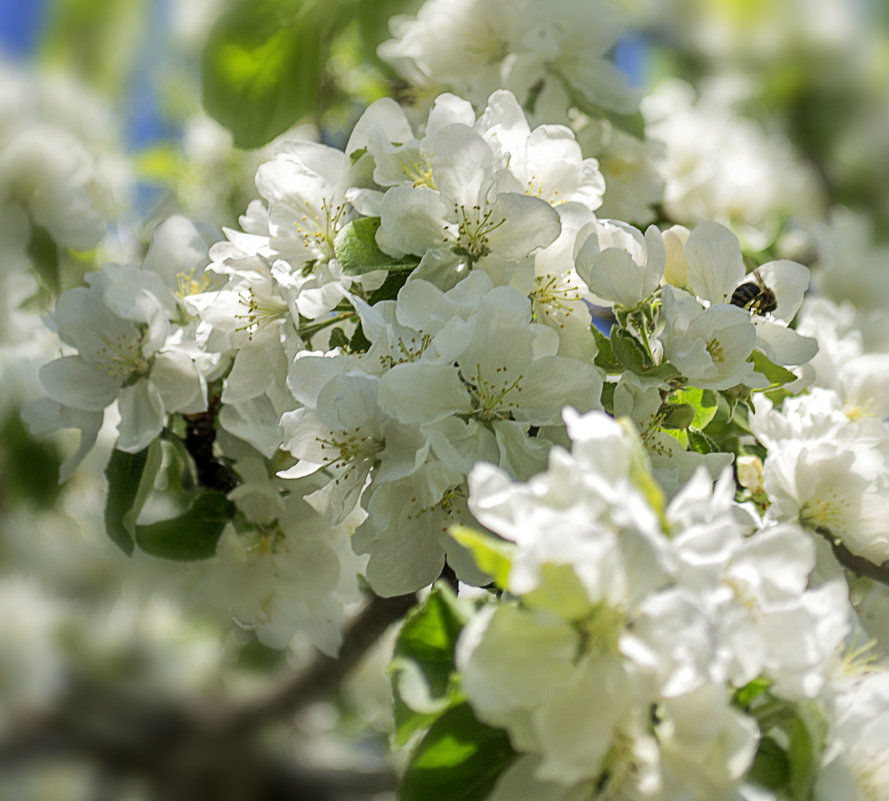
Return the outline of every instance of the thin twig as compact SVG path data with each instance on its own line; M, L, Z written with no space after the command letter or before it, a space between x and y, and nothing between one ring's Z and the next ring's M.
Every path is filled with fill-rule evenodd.
M829 542L836 558L841 565L859 577L866 577L883 584L889 586L889 561L878 565L863 557L855 554L844 545L841 539L825 528L820 527L815 530Z

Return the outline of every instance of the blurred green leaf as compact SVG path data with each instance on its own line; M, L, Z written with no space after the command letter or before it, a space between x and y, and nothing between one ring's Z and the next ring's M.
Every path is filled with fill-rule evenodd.
M0 474L2 478L0 485L0 497L6 497L14 501L32 502L43 508L50 508L60 494L59 474L60 460L57 450L51 441L40 441L31 436L16 411L8 416L0 431Z
M426 726L457 699L451 678L455 671L454 652L457 638L468 617L468 612L446 585L438 583L426 600L409 613L402 626L395 647L391 665L393 690L396 698L396 730L394 736L396 743L403 745L414 731Z
M135 69L146 34L151 30L147 17L152 11L153 4L140 0L52 0L45 16L48 24L41 45L41 56L43 60L63 69L70 76L76 76L100 91L113 97L120 96L128 85Z
M796 717L789 728L790 744L787 753L789 765L789 781L791 796L794 801L808 801L811 797L815 780L820 770L822 757L826 739L826 729L824 721L815 703L811 702L800 702L795 709Z
M615 373L622 372L621 366L615 356L610 339L604 334L592 323L590 329L594 337L598 350L594 362L598 366L609 373Z
M237 147L254 148L265 144L315 109L322 66L327 59L329 36L335 27L337 5L316 0L241 0L219 19L211 31L202 56L202 101L205 111L232 132Z
M694 406L688 403L671 403L663 407L663 416L661 425L665 428L682 429L689 428L695 417L695 410Z
M135 521L149 493L161 461L161 448L159 440L155 440L150 446L136 453L129 453L117 449L113 450L105 471L107 490L107 495L104 516L106 532L110 539L127 554L131 555L134 549Z
M46 287L56 294L60 293L59 252L56 243L45 229L32 225L30 241L27 248L27 253L36 272Z
M179 561L194 561L212 557L215 553L218 540L226 523L234 516L235 506L223 493L207 492L197 497L187 511L177 517L135 527L135 539L140 549L153 556Z
M445 712L432 726L414 752L399 787L398 801L482 801L487 798L500 775L517 756L511 746L506 732L488 726L478 721L468 704L461 704Z
M757 785L768 789L777 792L788 785L790 774L789 762L785 753L773 738L765 737L760 740L758 749L748 775L751 782Z

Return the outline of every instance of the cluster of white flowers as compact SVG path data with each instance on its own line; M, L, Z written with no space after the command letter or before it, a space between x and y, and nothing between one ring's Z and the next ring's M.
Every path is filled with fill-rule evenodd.
M737 693L754 682L766 682L771 699L793 703L813 702L831 726L827 765L818 786L857 788L831 797L858 797L885 767L877 756L883 741L860 749L861 725L876 726L885 712L864 711L865 698L885 696L885 672L857 684L839 657L852 619L844 580L836 579L810 589L808 579L815 565L815 546L796 524L760 520L752 506L736 504L733 477L725 471L714 488L707 473L699 470L666 507L650 479L635 435L604 414L565 410L573 450L553 449L547 470L521 485L493 465L477 465L469 476L469 506L479 521L512 546L494 545L504 562L495 580L515 602L484 604L467 623L457 643L457 665L469 703L484 722L506 729L521 757L503 773L490 799L587 798L593 785L598 798L702 799L766 797L745 783L761 737L772 736L769 720ZM481 557L494 541L466 529L457 535Z
M24 73L4 62L0 62L0 207L4 223L0 232L4 260L21 253L27 245L32 227L45 229L58 245L75 250L87 250L95 247L106 231L109 221L126 202L132 178L115 141L115 126L106 107L64 78L42 79ZM17 237L18 242L8 239L6 234Z
M456 640L449 688L483 725L504 731L517 757L499 776L488 800L763 801L884 797L888 684L856 639L864 631L889 653L889 591L848 571L874 576L889 567L889 372L883 280L873 278L886 260L864 223L839 215L820 233L808 226L823 200L792 147L740 115L720 85L694 102L690 86L665 83L642 103L610 58L625 29L610 1L427 0L415 17L396 17L380 54L409 83L413 109L384 98L367 107L342 150L289 132L265 151L254 179L258 196L214 244L187 218L174 215L157 226L141 263L107 263L58 295L45 321L56 346L38 373L45 395L22 413L33 434L79 429L81 442L60 466L65 481L115 423L104 523L123 551L204 562L173 573L273 649L314 647L334 657L365 589L385 597L421 592L443 575L459 580L470 616ZM16 307L38 284L15 284L41 237L71 251L95 248L106 231L113 180L77 138L78 124L24 128L0 113L0 279ZM124 602L105 620L112 637L91 642L111 652L116 634L144 626L162 661L180 629L162 602L141 615ZM28 700L51 701L61 682L58 659L25 681L27 649L2 661ZM818 266L815 281L844 306L803 299L811 281L808 266L782 258L788 217ZM204 641L170 662L198 677L218 654ZM34 653L44 646L61 615L35 597ZM1 636L18 638L27 586L1 585L13 611ZM25 86L0 74L0 112L24 102ZM203 149L207 164L221 164L228 145ZM94 486L77 501L99 511ZM19 539L28 524L12 515Z
M664 143L664 158L655 162L665 178L664 209L672 219L685 222L715 220L731 226L757 249L767 246L778 233L785 218L792 217L811 223L821 209L820 190L815 176L796 154L788 141L775 133L768 134L758 123L737 114L728 100L734 95L744 96L744 87L732 87L727 80L706 88L697 102L693 87L679 81L666 81L642 103L647 136ZM782 175L781 181L772 180L773 175Z
M415 18L395 17L390 24L396 38L382 44L378 52L415 86L431 90L433 96L444 89L454 90L480 106L493 91L502 88L512 91L526 107L533 108L537 119L565 122L568 107L575 104L572 94L580 96L586 103L624 113L634 110L639 98L623 73L606 57L624 30L616 4L607 1L560 0L542 5L525 0L519 5L498 0L431 0L423 5Z
M40 376L49 398L30 406L26 416L34 431L73 426L83 431L80 449L64 467L65 476L93 443L107 407L116 401L120 416L118 448L131 453L145 449L178 415L188 420L218 412L222 452L234 465L232 501L255 531L253 538L226 534L216 562L253 573L231 605L268 643L285 643L301 629L326 651L336 649L343 604L354 600L361 563L349 550L368 555L365 574L376 593L393 596L423 588L439 575L447 558L461 579L476 584L486 579L448 532L450 524L467 521L465 476L475 463L488 460L522 480L543 468L549 449L566 438L559 414L566 404L583 411L601 408L607 376L617 412L635 420L671 494L703 463L716 475L732 458L724 453L698 453L660 428L670 392L687 384L705 390L768 388L754 354L771 364L803 364L814 354L814 341L788 329L809 279L806 267L782 260L760 268L777 299L772 314L759 316L729 301L746 278L738 239L717 223L644 233L623 222L595 219L606 189L595 159L584 159L569 127L554 125L531 128L513 94L500 90L478 116L467 101L448 94L438 97L418 135L393 101L377 101L359 121L344 152L309 141L284 140L257 173L259 200L209 253L196 229L182 217L159 226L142 267L109 265L60 297L49 322L72 351L43 367ZM641 370L602 369L590 323L590 302L614 308ZM318 512L326 537L293 526L293 519ZM292 578L322 563L311 582Z

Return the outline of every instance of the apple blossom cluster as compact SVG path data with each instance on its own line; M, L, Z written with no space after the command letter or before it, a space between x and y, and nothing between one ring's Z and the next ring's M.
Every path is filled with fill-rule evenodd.
M379 54L413 85L434 95L445 89L457 92L480 107L492 92L501 88L512 91L525 107L533 109L536 119L567 122L567 108L582 103L623 113L633 112L638 103L638 93L630 87L627 77L607 57L623 32L622 16L616 4L605 0L590 2L563 0L542 5L526 0L518 4L501 0L428 0L414 17L398 16L389 21L395 38L380 45Z
M870 786L885 786L885 738L877 733L886 713L886 672L861 671L860 655L842 656L852 616L843 579L810 586L816 547L796 524L760 519L752 505L735 503L735 483L729 470L714 484L701 469L668 504L652 479L636 432L598 411L582 415L569 408L564 412L572 449L552 448L547 470L521 484L493 464L478 464L469 475L469 509L499 539L465 527L455 533L492 575L508 602L478 601L456 640L455 657L462 692L481 722L507 731L516 756L498 778L489 799L639 798L644 799L751 799L778 798L761 785L764 740L789 757L792 771L807 770L816 798L866 798ZM792 726L811 727L804 736ZM800 743L811 734L806 754Z
M28 75L0 59L0 219L0 239L4 259L26 258L26 248L38 230L45 231L58 246L78 251L89 250L97 245L106 232L110 221L127 202L132 176L120 153L115 137L116 127L106 106L63 77L43 78Z
M386 597L416 591L437 579L447 561L460 579L475 585L487 580L448 528L467 521L466 475L478 461L496 464L521 481L544 468L550 447L566 441L561 408L604 409L635 421L663 486L673 495L701 464L716 477L733 457L690 428L697 412L687 393L696 390L702 430L722 393L732 401L775 385L774 371L810 360L816 342L789 328L809 280L806 268L789 260L766 263L758 271L777 301L767 315L731 303L735 289L749 280L736 237L717 223L642 232L623 222L595 218L606 188L595 159L584 159L570 129L553 124L531 128L513 94L500 90L478 115L467 100L440 95L418 133L395 102L379 100L359 120L345 151L308 141L284 140L256 173L260 199L251 203L240 225L208 250L190 222L177 216L158 226L142 267L109 264L60 296L48 321L68 348L39 372L48 396L25 412L32 431L81 428L81 448L64 467L65 476L92 445L108 407L117 404L120 452L138 455L160 436L181 443L195 460L200 484L229 499L201 499L199 507L242 520L222 538L216 559L220 585L242 588L228 599L238 619L255 627L263 640L280 646L301 631L326 651L336 650L343 607L357 597L356 573L364 573L375 592ZM593 304L609 309L618 321L607 338L590 326ZM208 443L198 441L202 424L214 433Z
M839 211L821 231L811 225L832 186L786 142L737 112L753 89L725 78L697 88L666 81L644 101L613 61L625 31L621 0L427 0L413 16L396 17L379 54L404 80L410 108L386 97L370 104L354 125L342 149L289 132L253 154L230 158L228 134L202 123L185 136L214 174L204 183L182 174L179 201L200 221L244 208L236 226L209 233L179 214L158 224L141 260L121 251L99 267L113 203L126 182L84 144L89 115L63 103L53 118L27 84L0 72L0 279L12 311L0 326L0 365L39 350L42 393L21 414L33 435L73 428L80 442L62 441L61 480L99 460L105 464L106 506L96 503L97 484L79 483L55 513L57 531L100 524L123 553L156 567L192 600L209 602L271 650L325 654L306 675L312 677L342 650L355 660L364 611L412 608L393 640L394 743L411 746L398 800L428 801L462 782L473 786L472 801L822 801L887 798L889 736L889 374L886 257L864 219ZM73 685L56 640L83 623L33 583L1 577L0 684L21 687L20 707L0 700L0 724L52 705ZM100 632L82 636L88 652L116 654L116 641L143 627L154 644L145 673L163 685L179 670L201 682L219 650L202 637L177 650L177 617L160 601L143 614L125 600L104 616ZM90 264L81 284L48 280L37 261L42 246ZM35 523L31 512L7 516L6 552L26 551ZM40 337L19 307L38 291L55 299ZM235 201L234 164L257 164L254 200ZM83 568L61 548L43 569L64 578ZM830 298L806 299L811 280ZM18 282L30 264L42 278Z
M765 131L755 121L738 115L728 100L737 95L737 105L744 99L746 88L726 79L706 86L697 100L692 86L678 80L662 82L642 103L647 136L664 144L664 155L654 163L665 179L664 209L672 219L689 223L713 220L729 225L756 249L767 246L777 235L788 216L811 224L821 210L820 190L811 168L804 164L786 139ZM774 175L782 175L780 182L773 179Z

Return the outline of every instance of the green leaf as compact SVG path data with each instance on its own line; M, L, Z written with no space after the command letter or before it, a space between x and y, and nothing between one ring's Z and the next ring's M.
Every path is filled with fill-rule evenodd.
M479 722L467 704L462 704L446 711L432 726L414 752L399 786L398 801L484 801L490 794L499 776L517 756L505 732Z
M453 679L455 671L454 652L457 638L470 613L445 584L437 584L425 601L411 611L405 619L398 636L391 665L393 690L396 700L396 729L394 737L396 743L403 745L414 731L430 724L433 719L458 699Z
M211 31L202 56L202 103L206 112L232 132L236 146L246 148L260 147L315 110L322 64L326 61L328 36L333 27L338 6L314 0L241 0L220 18Z
M217 492L207 492L197 497L187 511L177 517L156 522L152 524L136 526L135 539L140 549L154 556L179 561L192 561L209 558L215 554L217 542L226 523L233 517L235 509L234 504L226 498L225 494Z
M135 521L151 489L161 462L161 448L159 440L155 440L146 448L136 453L129 453L117 449L113 450L105 471L107 492L104 520L107 534L111 540L130 556L134 549Z
M717 394L711 390L705 390L695 387L689 387L675 392L674 397L677 403L690 404L696 412L690 425L699 430L704 429L711 421L715 415L718 407Z
M667 362L657 365L652 364L643 347L636 338L625 329L616 325L611 328L610 343L615 359L620 365L619 369L627 370L642 376L657 378L665 381L678 376L679 372L675 367Z
M615 382L605 381L603 384L601 395L601 402L604 410L609 414L613 416L614 412L614 395L617 384Z
M347 348L349 345L349 340L342 328L336 327L330 331L329 340L329 348L333 349L338 347L343 348Z
M748 777L751 782L757 785L771 790L776 793L787 786L790 778L790 768L787 756L775 740L770 737L762 737L753 764L749 770Z
M622 372L621 365L615 357L610 338L606 336L594 325L590 325L590 329L594 337L598 350L594 363L609 373Z
M802 702L796 705L796 716L790 727L790 743L787 753L790 775L789 780L791 796L794 801L808 801L811 797L812 789L820 768L826 737L825 725L817 706L812 702Z
M687 433L689 438L689 445L692 451L702 454L714 453L723 450L716 441L705 433L690 428Z
M772 683L768 678L758 677L736 691L733 698L733 704L741 709L745 709L757 698L761 696L770 689Z
M40 227L32 226L30 239L27 249L27 254L37 274L47 288L57 294L60 290L59 259L58 246L46 230Z
M754 350L749 359L754 365L756 371L764 375L770 382L771 388L795 381L798 379L792 372L781 366L774 363L760 351Z
M399 292L406 282L410 273L406 270L397 270L390 273L379 288L371 293L367 299L368 305L373 305L381 301L396 299Z
M640 343L624 329L614 325L611 330L610 341L615 358L623 368L640 375L644 372L646 355Z
M13 410L7 417L0 430L0 489L3 497L0 506L5 501L32 503L41 508L50 509L57 500L62 490L59 480L60 465L61 461L57 448L53 441L38 440L30 434L17 412Z
M484 572L490 575L497 586L503 589L507 589L509 574L512 564L512 555L515 550L515 546L505 541L490 535L462 525L455 525L450 528L450 534L459 543L469 550L477 566Z
M335 255L342 265L344 273L348 275L358 275L380 269L413 269L418 263L416 259L411 260L397 259L383 252L376 243L375 235L380 225L380 217L363 217L350 222L337 234L334 244Z

